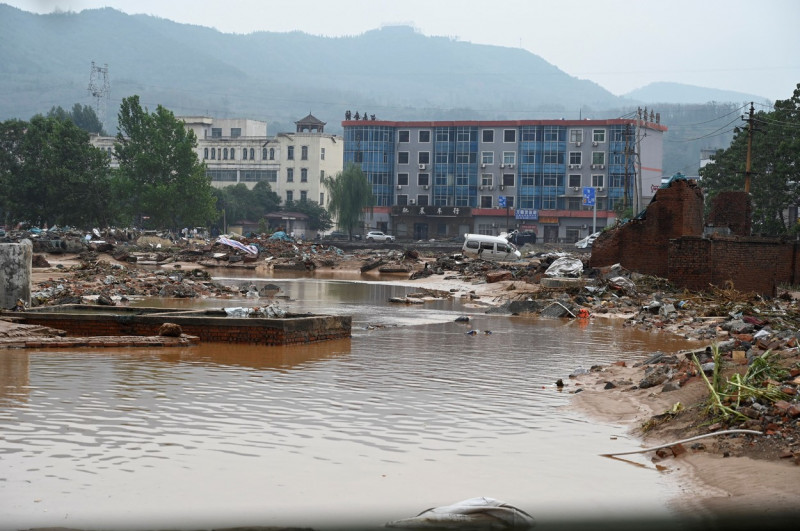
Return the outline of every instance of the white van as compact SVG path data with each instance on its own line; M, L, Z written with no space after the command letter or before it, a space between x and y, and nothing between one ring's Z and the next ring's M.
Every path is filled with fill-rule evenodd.
M512 261L521 259L521 253L517 250L515 246L502 237L467 233L462 248L462 255L472 258L478 258L486 260L505 261Z

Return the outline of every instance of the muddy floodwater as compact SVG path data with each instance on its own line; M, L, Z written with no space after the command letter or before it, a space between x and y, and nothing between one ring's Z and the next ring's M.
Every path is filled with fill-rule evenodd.
M670 517L668 502L681 492L674 475L657 471L646 456L634 456L627 462L598 456L605 451L640 447L621 427L594 422L568 408L571 386L560 392L553 382L590 365L642 358L656 350L673 351L689 345L657 334L637 332L605 320L582 321L486 315L485 310L449 300L419 305L391 305L387 299L414 291L407 287L319 278L224 279L225 282L280 285L280 305L290 310L353 315L352 339L286 348L208 344L185 348L146 349L0 350L0 529L60 527L92 529L209 529L222 527L296 525L325 529L348 524L379 527L389 521L412 516L425 509L481 495L503 500L546 522L563 518ZM165 302L175 306L252 306L255 299ZM454 322L459 315L470 315L469 325Z

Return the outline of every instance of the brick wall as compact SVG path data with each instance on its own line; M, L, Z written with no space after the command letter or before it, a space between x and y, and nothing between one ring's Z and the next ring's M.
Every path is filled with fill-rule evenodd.
M711 210L707 219L706 225L710 227L726 227L730 229L731 234L746 237L751 236L752 202L749 194L742 192L729 191L719 193L712 202Z
M778 286L783 285L795 285L800 279L798 268L798 255L800 248L796 242L784 241L779 239L726 237L716 236L710 238L688 237L670 241L668 279L678 286L698 290L706 289L711 285L723 287L731 283L736 290L743 292L752 292L772 296L776 295Z
M669 240L685 236L698 236L703 234L703 199L702 192L693 181L681 180L672 182L669 188L659 189L646 211L644 218L632 220L611 233L603 235L594 242L589 263L591 267L601 267L619 263L627 269L645 274L667 277L668 267Z
M266 319L200 318L117 315L98 315L33 312L19 314L22 323L41 325L66 331L71 336L157 336L160 326L165 322L174 322L180 324L183 333L198 337L204 342L245 343L268 345L282 345L312 342L333 339L349 338L351 334L351 318L344 316L316 316L276 319Z

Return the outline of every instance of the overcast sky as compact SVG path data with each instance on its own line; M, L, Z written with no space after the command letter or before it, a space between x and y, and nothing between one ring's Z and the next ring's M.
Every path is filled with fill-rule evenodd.
M30 12L75 11L106 6L131 14L150 14L178 22L213 27L225 33L277 32L298 31L323 36L357 35L384 25L402 24L415 26L423 35L455 37L466 42L525 48L574 77L592 80L618 96L658 80L748 93L774 100L790 98L800 78L800 0L527 0L80 0L0 0Z

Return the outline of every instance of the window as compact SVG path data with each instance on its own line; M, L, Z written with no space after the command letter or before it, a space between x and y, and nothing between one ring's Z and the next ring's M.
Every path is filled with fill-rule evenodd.
M435 138L437 142L449 142L449 130L445 128L439 128L441 129L437 129L435 134Z
M428 173L419 173L417 177L418 180L417 185L420 186L426 186L430 184L430 177Z
M418 133L418 142L421 143L430 143L431 139L431 132L428 130L420 130Z
M481 153L481 163L490 165L494 163L494 152L490 151L485 151Z
M579 129L571 129L569 132L569 142L575 144L582 143L583 139L583 130Z
M269 151L269 160L275 160L275 150L274 148L270 148Z
M481 177L481 183L479 183L483 186L493 186L493 175L491 174L482 174Z
M409 174L407 173L399 173L397 177L397 184L400 185L408 185L409 183Z
M254 160L254 148L250 148L249 152L249 156L250 160Z
M402 130L398 131L398 142L401 143L406 143L410 142L410 131L408 130Z
M600 143L604 143L605 141L605 137L606 131L603 129L596 129L594 130L593 131L593 136L592 138L593 142Z
M408 164L409 162L409 152L405 151L403 152L398 152L398 164Z
M209 155L209 150L206 146L206 148L204 148L204 159L208 159Z
M231 148L230 151L230 158L231 160L235 160L235 148Z
M502 177L502 182L503 186L514 186L515 184L515 176L514 174L504 173Z
M320 183L323 183L324 181L325 176L325 172L324 170L320 170Z
M228 159L228 148L224 148L223 151L223 159L226 160Z
M293 191L289 190L287 191L286 192L286 202L290 202L293 201Z
M506 151L507 152L503 152L503 164L508 165L517 163L516 162L516 152L512 152Z
M320 153L320 158L321 160L325 160L326 148L322 147Z
M301 174L300 181L304 183L308 182L308 169L306 168L302 168L301 170Z
M262 148L262 160L267 160L268 154L267 148Z
M604 185L604 175L600 174L596 174L598 175L592 175L592 186L594 187L598 187L602 188Z
M287 159L290 160L294 160L294 146L288 146L287 149Z
M416 201L418 206L428 206L429 202L429 195L425 194L427 195L418 195Z
M301 160L308 160L308 146L301 146Z
M571 187L575 188L577 187L581 187L581 175L579 174L570 174L568 177L568 186Z
M570 152L569 155L569 164L571 165L575 165L580 166L582 163L582 152L577 151L579 152Z
M231 128L231 132L230 134L232 138L236 138L241 137L241 128Z
M514 129L508 129L503 131L504 139L504 143L512 143L516 142L516 130Z
M222 129L220 128L212 128L211 130L211 134L212 138L221 138L222 136Z
M459 128L456 135L457 142L469 142L471 139L471 135L469 130L468 129L466 130Z
M482 133L482 141L485 143L493 143L494 141L494 130L483 130Z
M211 158L212 160L216 160L216 150L217 149L213 148L211 150Z
M319 204L324 206L325 204L325 197L324 193L321 192L319 198Z
M567 209L571 211L577 211L582 210L582 205L583 197L571 197L567 199Z
M543 156L543 162L546 164L563 164L564 160L564 152L546 152Z
M480 207L483 208L492 208L492 196L488 195L490 196L480 196Z
M419 152L418 155L418 163L421 164L429 164L430 162L430 152L424 151L426 152Z
M398 194L396 197L396 204L399 206L406 206L408 203L408 195L404 194Z
M292 168L287 168L287 182L293 182L294 180L294 169Z
M605 163L605 152L600 151L600 152L595 151L597 152L592 152L592 165L604 165Z
M242 150L242 159L245 160L247 159L247 150L246 148Z
M514 206L514 196L505 196L506 198L506 206L509 208L513 208Z
M307 191L301 191L300 194L300 200L303 201L307 201Z

